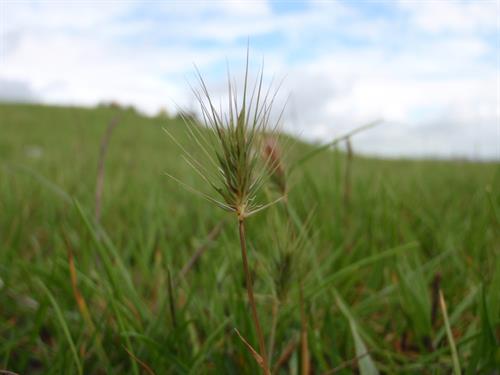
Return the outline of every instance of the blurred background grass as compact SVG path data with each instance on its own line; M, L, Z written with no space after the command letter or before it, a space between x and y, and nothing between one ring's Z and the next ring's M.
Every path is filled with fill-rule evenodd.
M30 105L1 104L0 117L0 367L23 374L76 373L158 373L256 373L258 367L232 329L237 328L250 342L256 342L247 312L235 224L222 212L196 197L165 176L165 171L203 190L203 184L180 158L180 151L160 128L165 127L193 153L199 152L188 140L182 120L177 118L140 116L131 109L100 107L92 109ZM373 373L374 366L384 373L449 373L454 362L435 291L443 290L459 364L468 373L491 373L499 364L500 283L499 266L500 164L462 161L386 160L354 156L351 161L337 148L319 154L296 169L290 177L290 204L295 214L290 221L280 204L248 220L249 247L259 310L266 338L270 336L274 305L279 305L273 363L290 351L277 373L297 374L304 359L297 342L302 328L298 288L302 279L311 372L321 374L343 365L337 373ZM114 118L119 120L108 145L100 225L93 220L99 148L107 126ZM287 251L293 259L287 282L275 277ZM288 164L314 147L294 140ZM208 248L182 279L180 272L201 245ZM289 292L277 303L278 290L283 286ZM71 275L76 275L77 287L72 286ZM362 353L360 360L344 363ZM346 185L347 171L353 179Z

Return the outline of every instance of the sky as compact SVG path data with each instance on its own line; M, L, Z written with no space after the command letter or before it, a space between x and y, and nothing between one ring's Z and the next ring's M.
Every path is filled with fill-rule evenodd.
M200 70L215 98L224 98L227 65L239 83L244 72L247 42L250 46L250 64L252 71L257 72L263 60L266 82L282 83L279 104L287 103L282 127L287 131L314 142L325 142L376 119L385 120L380 125L356 136L353 142L354 150L365 154L392 157L457 157L500 160L500 0L454 1L450 0L332 1L125 1L46 1L0 0L0 101L15 101L92 106L104 101L114 101L135 107L146 114L154 115L163 107L172 114L179 108L196 109L190 85L196 85L195 66Z

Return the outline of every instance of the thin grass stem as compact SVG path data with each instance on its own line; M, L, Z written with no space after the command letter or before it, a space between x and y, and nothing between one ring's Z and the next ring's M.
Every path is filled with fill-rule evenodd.
M264 338L258 317L255 301L251 274L249 268L247 254L245 230L244 219L242 218L238 220L239 228L239 234L242 257L243 267L246 279L246 287L249 301L252 312L252 317L257 335L258 336L260 356L261 356L263 361L262 367L265 375L269 375L271 374L269 369L265 345Z

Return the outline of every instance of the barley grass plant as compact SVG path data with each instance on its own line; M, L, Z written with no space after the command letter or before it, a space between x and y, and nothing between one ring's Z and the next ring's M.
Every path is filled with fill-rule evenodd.
M272 83L267 89L263 88L264 75L262 66L251 88L249 82L249 55L247 50L245 73L242 93L239 94L235 83L233 83L228 68L228 95L227 106L223 109L222 104L217 108L201 74L197 68L197 74L200 89L192 89L200 107L205 129L196 124L190 118L185 118L189 135L203 156L203 160L192 156L172 137L174 141L184 150L183 158L212 189L213 195L205 193L174 178L187 188L221 208L234 214L237 220L242 260L248 298L251 310L251 315L258 340L259 351L254 350L246 340L237 332L266 374L270 374L263 333L257 311L254 295L252 277L248 261L245 222L248 217L278 202L283 196L273 201L260 202L258 193L269 178L279 173L281 167L279 161L272 152L263 159L260 151L264 142L271 137L275 139L278 135L278 127L283 111L279 112L277 118L273 120L273 115L277 114L273 108L279 88L272 89Z

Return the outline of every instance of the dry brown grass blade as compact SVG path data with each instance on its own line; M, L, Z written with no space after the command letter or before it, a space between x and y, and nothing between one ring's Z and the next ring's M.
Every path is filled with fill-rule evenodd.
M457 350L455 342L448 317L447 307L442 290L440 288L439 293L439 300L447 335L450 348L453 366L453 375L461 375L462 373L461 367Z
M101 141L100 147L98 167L98 172L96 184L95 199L95 218L98 223L101 215L102 197L103 189L104 185L105 169L105 159L107 152L108 147L111 136L114 129L119 122L121 116L117 116L113 117L109 123L105 133Z
M93 335L95 331L95 327L91 318L88 307L84 298L78 287L77 276L73 253L68 238L64 235L64 239L67 248L68 264L70 275L72 290L79 310L85 322Z
M264 366L264 361L262 357L248 342L240 333L235 327L234 330L250 352L260 367L265 371L266 371L265 367Z
M83 296L78 288L76 272L72 251L68 247L68 262L70 274L72 288L74 296L81 314L84 319L92 330L94 332L94 327L91 319L87 305Z
M91 334L95 334L96 341L97 345L97 352L100 358L106 363L108 362L104 349L102 345L102 339L100 334L96 328L94 324L89 311L88 306L83 295L78 287L77 273L76 270L73 253L70 243L67 237L64 235L64 240L67 248L68 262L68 266L69 270L72 289L77 305L81 315Z
M286 364L295 350L298 344L298 340L295 338L293 338L284 349L281 354L273 368L272 374L276 374L282 366Z
M144 362L138 358L124 346L123 347L124 349L130 357L134 360L150 375L155 375L154 371L152 370L150 366L149 366Z
M206 250L210 247L210 243L218 237L221 232L223 227L224 219L217 223L209 233L206 238L202 245L197 248L193 255L190 259L184 266L180 272L179 279L183 279L186 275L193 267Z

